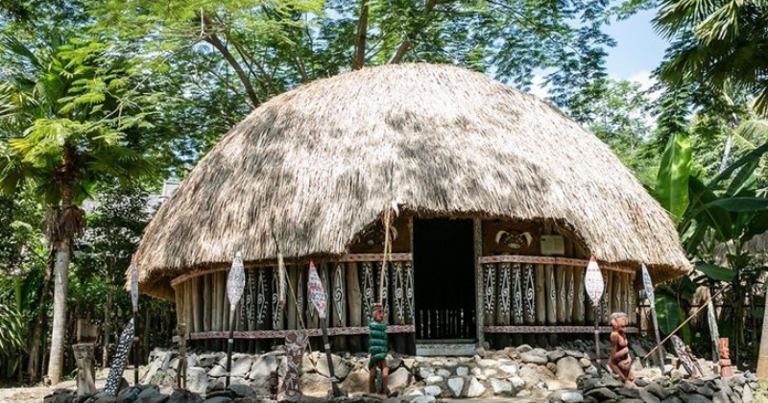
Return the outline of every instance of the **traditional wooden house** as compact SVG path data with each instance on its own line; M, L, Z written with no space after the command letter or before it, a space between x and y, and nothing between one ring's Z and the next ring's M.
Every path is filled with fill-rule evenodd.
M396 350L428 352L442 341L471 347L488 339L495 348L519 340L509 334L590 334L595 314L604 325L612 311L626 311L636 324L640 263L646 263L656 283L683 275L690 269L671 219L604 143L548 103L497 82L481 74L451 66L407 64L369 68L310 83L268 101L235 127L203 158L155 216L147 228L137 254L141 292L176 301L179 321L186 323L193 341L205 340L214 347L227 336L229 316L225 293L226 274L237 251L242 253L247 271L246 294L237 312L235 337L241 349L258 347L254 340L283 338L286 329L307 328L312 335L319 335L317 314L306 303L306 277L310 258L317 265L330 293L329 332L338 348L361 349L369 305L377 299L383 282L385 311ZM595 311L585 297L583 277L589 256L597 257L607 286L602 308ZM278 303L276 258L280 250L287 264L289 299L283 310ZM392 227L393 251L384 265L382 215L394 205L398 213Z

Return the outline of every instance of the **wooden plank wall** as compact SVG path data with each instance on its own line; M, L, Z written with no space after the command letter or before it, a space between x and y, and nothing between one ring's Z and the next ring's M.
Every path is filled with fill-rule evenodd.
M409 261L388 262L385 267L381 261L363 261L359 262L328 262L315 264L327 291L328 310L326 319L330 328L339 328L367 326L369 313L373 302L378 301L382 270L384 275L384 294L385 320L391 325L415 325L413 262ZM246 285L244 295L235 313L235 331L275 330L305 328L314 329L320 327L319 319L314 307L306 299L308 264L287 265L286 270L288 275L285 306L281 310L277 287L277 267L246 268ZM218 271L193 277L175 285L178 321L187 323L189 333L214 332L228 332L230 308L226 293L226 271ZM337 351L351 350L358 351L364 347L365 338L361 336L332 336L332 343ZM397 352L406 349L407 336L392 336Z

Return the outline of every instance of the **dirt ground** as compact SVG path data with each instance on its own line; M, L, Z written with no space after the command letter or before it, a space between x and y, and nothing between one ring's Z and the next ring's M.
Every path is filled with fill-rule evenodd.
M42 403L44 397L51 394L55 389L68 389L72 390L76 389L76 384L75 380L66 380L53 387L40 384L35 386L15 387L0 387L0 403ZM96 374L96 388L103 388L108 374L108 369L104 370L98 370ZM133 380L133 369L124 371L124 378L128 380ZM140 367L140 374L143 375L145 367Z

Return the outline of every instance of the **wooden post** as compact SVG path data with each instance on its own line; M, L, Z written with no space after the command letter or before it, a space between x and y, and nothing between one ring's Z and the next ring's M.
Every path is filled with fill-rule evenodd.
M475 286L476 290L476 329L478 344L479 347L483 347L485 343L484 328L483 329L484 320L483 299L484 301L483 278L483 271L480 262L480 258L482 255L482 221L479 219L473 219L473 230L475 273L476 282Z
M484 326L493 326L495 323L496 288L496 265L492 263L483 265L484 291L483 305L484 313Z
M557 318L556 314L557 310L557 291L553 266L552 264L545 265L546 289L547 300L546 315L546 323L549 325L555 325L557 322Z
M585 305L584 301L585 297L583 280L584 276L584 270L578 267L573 269L573 278L574 300L573 322L577 324L586 324L585 315Z
M523 277L521 263L513 263L512 268L512 304L513 308L512 317L512 322L516 325L521 325L524 323L523 290Z
M207 274L203 276L203 332L211 332L211 302L212 294L211 285L212 287L211 281L213 276Z
M291 298L287 298L286 305L287 329L294 330L299 329L299 323L297 313L297 307L295 301ZM297 279L298 271L296 266L292 265L287 265L286 269L288 276L288 281L291 286L295 288L295 284L297 283Z
M94 394L97 390L95 385L94 376L94 343L89 342L87 343L74 344L72 347L77 368L77 396L86 396Z
M557 293L557 301L556 316L558 324L564 324L566 319L566 298L565 275L565 270L564 266L558 265L555 267L556 273L555 277L556 281Z
M332 309L330 313L332 317L332 325L335 327L347 327L347 289L345 284L346 278L346 268L344 263L333 263L331 269L331 293L333 301L332 305ZM346 350L346 336L336 336L334 339L334 346L337 351L342 351Z
M525 322L530 325L534 324L536 319L536 306L534 276L532 264L524 264L524 270L525 274L524 278L525 284L525 293L524 297L525 301Z
M358 272L358 265L354 262L348 262L346 269L346 280L348 308L347 313L349 327L358 327L362 326L363 320L362 294L359 281ZM350 339L350 351L358 351L362 349L362 344L359 336L352 336Z
M546 276L545 269L543 264L535 264L535 284L536 306L536 324L543 325L547 323L547 302L546 281Z

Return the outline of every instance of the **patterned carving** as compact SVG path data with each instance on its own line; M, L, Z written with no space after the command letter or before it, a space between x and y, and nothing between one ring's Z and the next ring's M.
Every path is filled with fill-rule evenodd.
M594 326L488 326L483 328L485 333L518 334L552 334L590 334L594 332ZM612 329L610 326L602 326L598 328L600 333L610 333ZM636 327L626 327L626 333L639 333L639 329Z
M405 320L404 304L403 281L403 267L402 262L393 262L393 275L394 305L395 309L396 323L403 323Z
M494 313L495 297L495 285L496 277L495 270L496 268L494 264L489 264L484 266L484 305L486 320L493 317Z
M117 348L110 367L110 371L105 386L104 391L107 396L115 397L117 394L120 381L122 379L124 367L126 363L129 351L133 340L134 332L134 323L132 318L119 337ZM226 334L227 332L221 332Z
M405 292L407 308L408 318L408 323L415 323L415 316L414 293L414 282L413 263L409 261L405 263Z
M584 267L590 260L552 256L541 256L519 255L497 255L495 256L484 256L480 258L480 264L505 262L516 263L547 264L580 267ZM603 263L600 268L604 270L628 273L633 273L636 271L631 268Z
M390 314L389 293L389 280L388 265L384 266L383 262L379 262L378 265L379 272L377 274L377 280L383 279L383 284L379 285L381 291L383 308L384 308L384 320L387 322Z
M272 306L272 329L282 329L282 311L281 307L279 303L279 290L278 286L280 273L276 266L272 271L272 298L271 302Z
M565 312L570 305L566 305L567 292L566 287L565 280L566 276L564 274L565 267L558 267L554 270L561 271L559 277L561 280L559 285L558 283L558 302L562 307L561 312Z
M372 305L374 301L374 290L373 271L371 262L363 262L362 266L363 268L363 299L365 311L363 316L364 318L365 324L367 324L367 319L372 313Z
M234 339L267 339L284 338L290 330L264 330L262 331L235 331L233 335ZM367 326L362 327L328 327L328 336L349 335L361 335L368 334L370 330ZM189 334L189 339L193 340L216 339L225 339L229 337L229 331L212 331L210 332L198 332ZM389 334L402 333L415 333L415 325L388 325L386 331ZM317 337L322 335L320 327L313 329L307 329L303 331L308 337Z
M535 322L536 309L535 304L535 288L533 266L532 264L526 264L524 268L525 270L525 291L526 321L531 322Z
M256 303L257 297L256 278L255 274L253 270L248 270L246 273L247 290L245 303L247 312L247 328L250 330L255 329L256 325Z
M338 322L343 323L345 319L344 308L346 302L344 282L344 275L343 271L344 265L343 263L337 263L334 271L333 292L333 305L335 313L336 311Z
M515 263L513 266L513 272L514 314L514 324L523 324L523 305L522 288L521 267L519 263Z
M305 289L303 285L303 274L300 269L297 282L297 313L299 317L302 317L304 311Z
M499 308L503 316L509 315L510 310L510 263L502 263L500 266L500 273Z
M300 395L300 377L302 373L302 368L303 356L307 343L307 338L302 332L296 331L288 331L285 337L286 367L286 371L281 388L280 399L284 400L288 398L297 397Z
M267 318L267 285L265 275L265 270L261 269L263 270L258 270L258 284L257 286L258 288L256 305L257 317L257 325L265 325Z
M547 276L546 281L548 285L545 289L549 290L548 301L549 305L547 311L547 315L548 323L556 323L557 290L555 280L555 267L547 267Z
M601 309L601 313L600 317L601 317L603 323L608 323L610 313L608 307L608 299L610 296L603 295L600 302ZM606 285L608 284L607 272L602 271L603 280Z
M568 269L566 277L566 285L567 289L566 300L566 315L569 320L573 319L573 313L575 292L574 287L574 280L573 276L574 274L573 269Z

